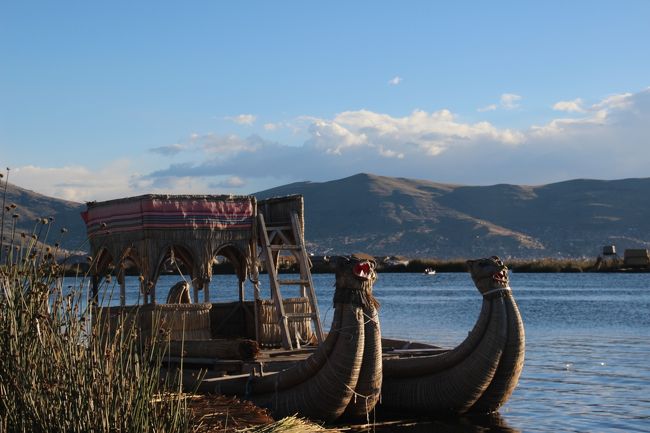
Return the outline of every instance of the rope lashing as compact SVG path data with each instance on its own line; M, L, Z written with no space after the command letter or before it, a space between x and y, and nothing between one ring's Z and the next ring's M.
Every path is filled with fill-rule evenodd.
M482 294L483 298L487 298L490 299L500 297L504 297L510 295L511 295L512 289L508 286L503 288L498 288L490 290ZM490 296L492 298L488 298Z

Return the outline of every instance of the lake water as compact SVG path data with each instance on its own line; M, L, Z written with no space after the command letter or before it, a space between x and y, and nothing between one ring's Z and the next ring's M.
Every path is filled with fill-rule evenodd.
M511 274L511 286L522 315L526 331L526 362L519 384L508 403L500 410L500 416L438 421L419 420L373 431L535 432L650 432L650 274ZM434 276L415 274L380 274L375 286L375 295L381 303L380 316L383 336L425 341L446 346L454 346L463 340L474 324L481 306L481 299L468 274L460 273L439 273ZM332 317L333 275L314 275L324 328L328 330ZM237 300L235 276L215 276L211 286L212 300ZM128 281L128 296L132 302L137 298L137 282L133 279ZM162 291L181 278L165 276L159 283ZM247 288L247 298L252 299L250 283ZM160 302L165 293L159 293Z

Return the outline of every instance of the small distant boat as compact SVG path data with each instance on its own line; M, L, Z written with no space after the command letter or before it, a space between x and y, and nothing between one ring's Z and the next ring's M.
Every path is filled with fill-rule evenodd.
M426 268L423 272L424 275L435 275L437 271L431 268Z

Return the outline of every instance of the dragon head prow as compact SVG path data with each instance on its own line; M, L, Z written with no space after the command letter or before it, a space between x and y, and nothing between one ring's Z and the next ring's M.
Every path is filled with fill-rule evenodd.
M482 295L492 290L508 288L509 282L508 267L496 256L491 257L467 261L468 269L475 284Z
M362 253L357 253L352 255L339 257L336 263L336 282L337 286L353 288L359 288L366 282L374 282L376 279L376 261L372 256Z
M336 277L334 302L348 303L349 302L356 303L360 302L367 306L372 304L375 308L380 305L374 298L372 294L373 284L377 277L376 270L377 265L375 259L371 256L362 253L358 253L350 256L342 256L337 259L335 278Z

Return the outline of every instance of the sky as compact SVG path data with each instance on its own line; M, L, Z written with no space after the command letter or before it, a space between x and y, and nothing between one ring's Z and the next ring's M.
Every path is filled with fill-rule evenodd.
M578 178L613 179L650 176L650 2L646 1L383 1L158 1L75 2L4 1L0 3L0 167L9 167L9 182L47 195L80 202L152 193L247 194L296 181L329 181L362 172L466 185L517 184L536 185Z

